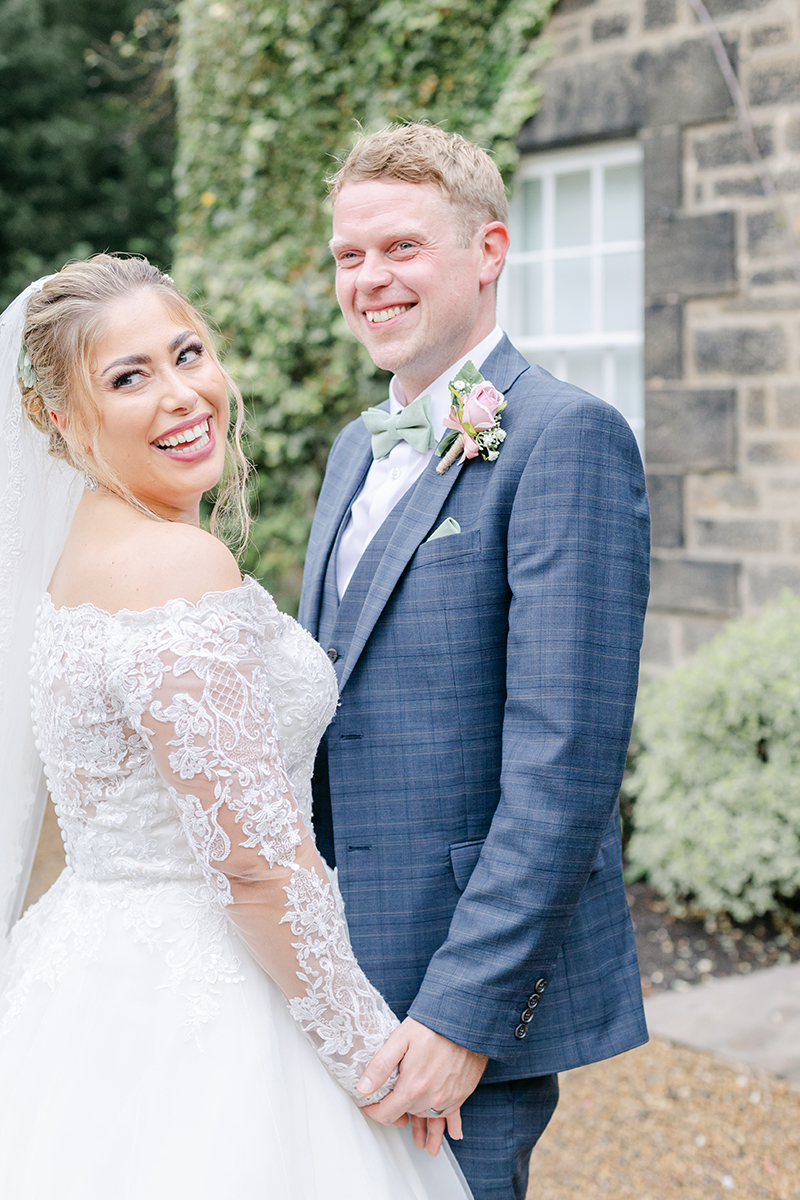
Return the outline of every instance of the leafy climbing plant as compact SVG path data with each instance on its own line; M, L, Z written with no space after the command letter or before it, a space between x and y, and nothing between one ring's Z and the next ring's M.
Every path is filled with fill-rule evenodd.
M373 0L223 0L184 0L176 68L179 138L176 182L179 205L176 275L216 321L229 347L226 363L247 397L251 416L250 454L257 468L256 520L248 568L260 576L286 608L297 602L305 546L327 454L336 432L353 416L385 395L386 380L349 335L335 300L332 261L326 247L331 225L323 178L352 144L358 125L374 129L393 119L425 119L469 136L492 150L506 177L516 165L515 135L538 104L535 70L548 53L545 41L538 37L554 0L386 0L376 5Z

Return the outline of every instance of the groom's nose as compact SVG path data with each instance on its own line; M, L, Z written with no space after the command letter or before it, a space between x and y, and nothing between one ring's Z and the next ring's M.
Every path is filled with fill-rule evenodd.
M379 250L371 250L366 252L363 261L358 269L356 285L359 292L367 293L386 286L392 282L393 276L384 256Z

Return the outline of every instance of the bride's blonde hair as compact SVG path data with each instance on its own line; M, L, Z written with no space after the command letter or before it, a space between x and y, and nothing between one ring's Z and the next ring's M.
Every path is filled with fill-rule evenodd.
M101 456L96 445L101 417L92 393L89 364L92 349L103 332L107 306L126 295L144 289L154 292L177 322L195 330L223 374L233 405L223 476L211 517L211 531L222 535L239 551L246 545L250 521L245 490L250 467L241 447L245 418L242 394L220 363L213 334L206 321L177 288L172 280L142 257L99 254L90 259L69 264L44 284L28 303L23 339L34 377L33 386L20 378L24 411L32 424L49 438L49 454L92 476L139 510L156 516L138 501ZM65 418L63 434L51 416L51 411ZM90 442L91 458L87 457L82 443Z

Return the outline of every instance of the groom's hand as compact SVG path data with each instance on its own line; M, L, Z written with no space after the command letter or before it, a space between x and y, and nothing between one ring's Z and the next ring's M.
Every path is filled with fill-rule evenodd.
M458 1108L476 1088L488 1062L486 1057L463 1048L408 1016L393 1033L368 1065L359 1083L359 1091L366 1096L381 1087L395 1068L399 1066L399 1076L393 1090L384 1100L362 1109L369 1117L385 1125L394 1124L408 1112L422 1118L429 1116L427 1109L438 1109L444 1117L456 1117ZM460 1121L449 1122L451 1136L460 1137ZM421 1132L421 1123L414 1121L415 1135Z

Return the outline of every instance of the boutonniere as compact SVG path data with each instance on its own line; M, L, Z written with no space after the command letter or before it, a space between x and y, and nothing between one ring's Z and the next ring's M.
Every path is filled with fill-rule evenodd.
M479 456L491 462L497 458L506 433L500 426L500 415L508 404L500 392L478 372L471 361L467 361L460 370L457 377L448 384L452 399L450 412L443 422L450 430L440 441L435 453L443 459L436 468L437 474L444 474L461 454L461 461Z

